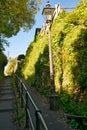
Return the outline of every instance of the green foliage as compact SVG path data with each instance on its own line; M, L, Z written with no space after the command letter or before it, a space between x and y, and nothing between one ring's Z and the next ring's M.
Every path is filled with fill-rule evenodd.
M72 128L77 129L78 129L79 125L79 123L74 119L72 119L70 123Z
M17 59L18 58L10 58L6 67L5 72L6 75L11 75L16 72L18 66Z
M0 79L3 77L4 73L4 68L7 63L7 58L1 50L0 52Z
M87 0L85 0L83 4L83 2L79 2L79 3L76 9L71 13L69 13L69 16L68 14L65 21L68 23L71 23L75 25L83 25L87 26L87 14L86 16L87 12L87 8L86 10L87 6Z
M21 0L13 1L11 0L10 2L9 0L3 1L1 0L0 3L1 14L0 12L1 17L2 21L1 19L0 25L1 29L0 30L0 35L1 33L3 34L7 37L9 37L16 34L20 29L22 26L24 29L25 31L27 28L31 28L32 24L33 26L34 20L34 16L36 13L38 9L38 2L33 0L32 1L28 0L23 0L19 1Z
M76 69L73 71L72 71L75 77L76 76L78 75L77 79L77 83L78 83L81 89L85 89L87 85L87 80L86 82L87 76L87 72L86 74L87 70L87 28L86 27L82 27L80 31L80 33L78 37L79 38L77 38L75 43L76 43L73 47L75 53L75 57L77 62Z
M42 87L38 87L37 90L42 94L46 96L49 96L49 90L46 88Z
M82 102L79 101L80 98L82 93L87 92L87 0L85 0L84 3L80 2L74 11L73 11L69 13L62 12L55 20L52 25L51 30L52 42L53 62L54 70L55 90L59 93L59 91L61 95L59 95L60 102L60 106L62 106L66 112L70 113L83 115L87 115L87 103L85 102L85 98L82 99ZM27 50L26 57L24 61L24 63L22 67L22 74L25 78L29 80L30 85L33 86L37 87L40 91L45 91L45 89L50 91L50 83L49 64L48 43L47 34L45 34L41 32L36 38L36 42L32 42L28 49Z
M85 99L85 100L81 102L82 101L75 101L74 99L74 95L67 94L67 92L63 92L59 94L58 95L58 102L61 108L62 107L63 108L65 112L71 114L76 115L87 116L87 99Z
M12 37L12 36L17 34L20 30L21 28L25 31L27 31L32 28L32 27L35 22L35 15L39 9L40 0L34 0L36 1L32 0L0 0L0 37L2 45L4 44L2 43L6 43L7 45L7 42L5 38L7 38Z
M55 81L57 92L59 88L60 89L63 89L68 91L68 93L72 93L74 89L78 87L82 88L86 88L87 84L86 80L87 76L86 70L87 66L87 60L86 56L87 48L87 28L86 23L87 19L86 18L87 10L85 5L81 2L74 11L66 14L65 15L60 14L59 16L54 22L52 26L52 40L53 46L52 44L53 52L53 59L55 71ZM82 20L85 22L81 23L81 21ZM62 17L60 16L64 16L64 18ZM77 16L74 15L76 14ZM86 0L85 2L87 2ZM84 6L84 10L83 8ZM80 14L79 12L80 10ZM62 13L64 14L64 12Z
M38 88L42 86L42 88L44 87L48 87L48 89L50 85L48 84L50 84L49 73L49 61L48 46L48 42L47 35L44 35L44 38L43 35L42 36L41 34L37 36L37 40L36 42L32 42L27 51L27 55L26 55L22 69L22 73L26 79L28 79L30 84L32 85L30 86L36 86ZM46 78L46 74L48 75Z
M9 42L6 40L5 36L0 34L0 50L2 51L6 50L4 49L4 45L9 46Z
M35 70L36 84L35 83L36 86L41 88L42 91L43 87L45 89L50 87L49 84L50 86L49 76L49 72L50 74L49 69L49 56L48 51L48 47L47 45L44 49L44 50L43 54L40 54L39 58L35 65ZM45 76L48 75L47 77Z

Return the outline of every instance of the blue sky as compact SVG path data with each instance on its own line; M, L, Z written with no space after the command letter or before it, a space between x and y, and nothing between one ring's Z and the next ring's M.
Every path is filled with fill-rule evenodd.
M10 45L9 47L5 47L5 51L4 52L8 58L8 54L10 58L11 57L12 57L14 58L21 54L26 54L26 51L30 44L34 39L35 31L36 28L41 28L44 21L42 14L42 11L45 5L47 0L42 0L42 5L40 6L40 10L36 16L36 18L35 16L36 22L32 29L27 32L23 32L23 30L20 31L17 35L10 38L8 40L10 44ZM59 3L61 7L75 7L78 3L80 0L50 0L50 3L52 7L55 7L55 4Z

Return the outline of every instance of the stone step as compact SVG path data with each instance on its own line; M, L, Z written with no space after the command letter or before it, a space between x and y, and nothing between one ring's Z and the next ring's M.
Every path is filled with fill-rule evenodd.
M1 110L0 108L0 113L5 112L14 111L16 109L12 108L2 108Z
M15 100L17 98L13 97L9 97L7 98L1 98L0 101L4 101Z
M0 109L3 109L7 107L10 108L12 105L13 107L13 101L12 100L8 100L6 101L1 101L0 104Z
M2 94L0 95L0 99L7 99L13 97L15 97L13 93L9 94Z
M0 92L0 95L7 95L5 94L9 95L7 94L13 94L13 92L11 91L9 92Z
M0 91L7 90L11 90L13 88L9 87L4 87L0 89Z

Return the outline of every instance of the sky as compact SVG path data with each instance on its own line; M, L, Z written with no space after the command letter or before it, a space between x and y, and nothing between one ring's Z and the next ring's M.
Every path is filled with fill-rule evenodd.
M42 11L45 6L47 0L42 0L42 5L40 5L40 10L35 17L36 21L36 22L32 29L27 32L23 32L22 28L21 30L17 35L12 37L8 39L9 44L10 43L9 47L6 47L5 45L5 49L4 53L7 57L7 58L11 57L14 58L21 54L24 54L25 56L28 47L29 47L30 44L34 39L35 32L36 28L41 28L43 24L44 20L43 16L42 15ZM55 7L56 6L54 5L59 3L61 7L75 7L78 3L80 0L50 0L51 7Z

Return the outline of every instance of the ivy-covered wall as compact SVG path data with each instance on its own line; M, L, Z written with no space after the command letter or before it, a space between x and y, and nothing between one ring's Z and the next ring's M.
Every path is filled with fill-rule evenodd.
M87 86L87 80L86 82L87 76L87 7L86 9L87 0L84 2L86 3L81 2L73 12L67 14L63 12L54 22L52 28L52 32L53 54L54 63L55 77L56 88L62 90L62 89L67 91L70 93L74 92L74 90L78 88L85 89Z
M86 82L87 76L87 16L87 10L86 8L87 0L85 0L85 3L81 2L79 4L74 11L69 13L63 12L59 15L53 23L52 26L51 31L52 39L53 59L55 78L55 85L56 91L59 91L64 90L69 92L67 93L71 93L74 92L76 88L80 88L85 89L87 86L87 80ZM26 56L23 67L22 68L22 73L26 79L28 79L31 85L38 86L36 87L50 88L49 66L49 62L48 45L48 38L46 33L44 32L43 34L42 32L37 36L36 41L37 42L32 42L28 49L27 48Z
M53 61L54 72L55 88L56 92L58 92L58 104L61 108L62 105L64 111L66 112L79 115L87 116L87 0L80 2L73 12L70 12L66 13L65 11L61 13L60 14L55 20L52 25L51 30L52 43ZM27 50L24 62L22 66L22 70L21 71L24 78L28 80L30 85L35 87L41 92L46 95L49 95L50 89L51 91L50 76L49 62L48 41L48 36L46 32L39 32L41 33L37 35L36 40L37 41L32 42Z
M27 50L26 55L22 69L22 75L26 78L24 79L28 79L31 86L36 86L34 87L40 88L40 87L44 89L45 88L46 88L50 87L49 70L49 61L48 46L48 39L47 34L39 34L37 37L36 42L32 42L31 44Z

